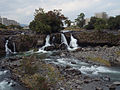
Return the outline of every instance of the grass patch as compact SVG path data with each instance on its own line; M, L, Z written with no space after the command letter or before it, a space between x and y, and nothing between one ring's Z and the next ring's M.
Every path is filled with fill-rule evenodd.
M120 51L117 51L116 53L119 57L120 55Z
M110 62L101 58L102 57L89 57L86 59L92 60L90 61L98 62L107 66L111 66Z

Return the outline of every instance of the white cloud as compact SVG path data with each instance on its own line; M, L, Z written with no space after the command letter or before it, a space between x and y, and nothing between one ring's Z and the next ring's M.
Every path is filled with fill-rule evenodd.
M2 12L2 15L12 19L14 19L20 22L21 23L29 23L33 18L34 11L35 9L40 7L45 8L45 10L61 9L63 10L62 12L66 15L71 18L75 18L80 12L84 12L88 15L86 16L90 16L94 15L95 12L108 11L108 13L115 14L120 14L119 9L120 11L119 5L120 1L118 2L114 0L0 0L0 15Z

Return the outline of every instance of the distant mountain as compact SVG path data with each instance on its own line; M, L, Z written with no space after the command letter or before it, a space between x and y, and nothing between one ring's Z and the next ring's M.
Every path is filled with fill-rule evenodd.
M21 24L19 25L23 27L28 26L27 24Z

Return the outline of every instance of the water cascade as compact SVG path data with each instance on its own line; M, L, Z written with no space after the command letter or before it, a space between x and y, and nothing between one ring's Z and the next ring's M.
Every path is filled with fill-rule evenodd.
M16 47L14 41L13 44L13 48L14 52L12 53L16 54Z
M64 34L62 32L61 37L61 43L63 43L67 45L67 49L71 51L72 51L78 48L77 41L71 34L71 39L70 44L69 46L66 38Z
M71 36L70 47L74 48L72 49L77 49L78 48L77 39L75 39L72 35L71 33Z
M68 48L70 48L68 44L67 40L64 34L62 32L61 37L61 43L62 43L66 44Z
M45 45L41 48L40 48L38 52L47 52L43 50L46 48L45 47L51 46L50 41L50 35L47 35L45 42Z
M6 40L5 47L6 55L9 55L11 53L13 52L8 48L8 42L10 41Z

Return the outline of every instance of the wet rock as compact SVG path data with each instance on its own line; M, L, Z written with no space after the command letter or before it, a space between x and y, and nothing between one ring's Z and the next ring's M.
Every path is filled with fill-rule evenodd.
M105 76L104 78L103 76L103 80L108 81L110 81L110 77L109 76Z
M72 67L68 65L66 65L65 69L68 69Z
M48 51L52 51L56 48L53 46L48 46L47 48L46 46L44 50Z
M71 64L75 64L77 63L72 61Z
M65 72L69 73L67 74L76 75L81 75L81 71L78 71L80 70L69 68L71 69L66 69Z
M61 88L57 90L66 90L62 87L59 87Z
M11 87L15 87L16 85L17 84L12 84Z
M111 85L109 88L109 90L116 90L116 89L115 85Z
M96 87L96 90L104 90L102 88L98 87Z
M60 43L59 49L62 50L66 50L67 49L67 45L63 43L61 45Z
M59 56L64 57L67 55L65 53L60 53L62 54Z
M114 82L113 81L113 85L118 85L116 86L120 85L120 82L118 81Z
M93 81L90 79L86 79L85 78L84 83L89 83Z

